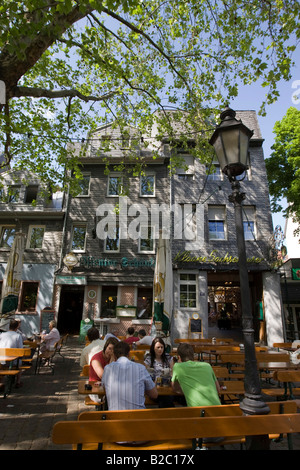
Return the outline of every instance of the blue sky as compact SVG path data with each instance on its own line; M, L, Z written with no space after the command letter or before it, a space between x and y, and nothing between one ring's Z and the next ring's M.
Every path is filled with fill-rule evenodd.
M282 119L288 108L292 106L300 110L300 65L298 61L298 65L294 68L291 80L287 82L283 81L279 83L280 98L274 103L266 107L267 116L258 116L258 119L261 130L262 136L265 140L263 146L265 158L266 157L270 156L272 146L274 142L274 137L273 130L275 122ZM241 87L238 97L230 103L230 107L236 110L254 110L258 113L266 91L259 84L253 84L255 85ZM273 221L274 229L279 223L284 231L285 219L280 212L275 214L273 214ZM293 97L296 93L299 96L297 102L293 101Z

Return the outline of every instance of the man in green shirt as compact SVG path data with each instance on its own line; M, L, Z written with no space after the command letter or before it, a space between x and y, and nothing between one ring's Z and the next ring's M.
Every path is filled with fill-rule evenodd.
M220 387L213 370L210 364L203 362L194 361L194 354L193 347L189 344L185 343L181 343L178 348L177 353L179 357L178 362L174 364L172 378L172 387L175 393L181 390L184 394L187 406L204 406L219 405L221 404L219 394Z

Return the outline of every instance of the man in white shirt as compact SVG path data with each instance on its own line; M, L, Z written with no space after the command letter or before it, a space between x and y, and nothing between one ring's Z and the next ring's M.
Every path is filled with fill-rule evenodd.
M43 334L42 333L41 338L43 342L41 346L40 351L50 350L54 350L54 345L59 341L60 337L60 336L59 332L56 327L56 322L53 320L49 322L49 326L50 332L47 334Z
M3 348L23 348L23 341L22 337L17 331L17 330L19 326L19 322L16 320L10 320L9 330L6 332L1 333L0 338L0 347ZM17 388L21 387L22 383L21 382L21 371L16 377L16 383L15 387ZM21 361L19 361L19 366L21 363Z
M157 389L144 365L130 361L128 357L130 349L130 345L122 340L114 346L114 354L116 361L105 366L101 382L104 388L109 410L141 409L145 408L145 394L152 399L156 399L158 395Z
M105 343L105 341L100 339L99 330L95 327L93 327L89 329L87 333L87 337L90 343L87 346L83 348L80 359L80 366L82 367L85 365L89 365L91 359L94 355L102 350Z
M23 348L23 340L21 335L17 332L19 324L20 323L16 320L10 320L9 330L0 334L0 347L3 348Z
M139 345L145 344L143 345L149 345L151 346L153 339L153 337L148 335L146 335L146 331L143 329L142 329L138 332L138 336L140 339L136 343L137 347Z

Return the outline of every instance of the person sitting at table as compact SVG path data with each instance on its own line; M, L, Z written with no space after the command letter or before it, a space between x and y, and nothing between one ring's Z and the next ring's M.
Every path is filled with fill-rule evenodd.
M27 338L26 335L22 332L21 327L21 320L17 319L15 320L18 322L18 326L17 331L22 337L23 342L24 341L28 339Z
M185 343L181 343L178 347L177 352L178 362L174 362L171 383L174 393L183 393L187 404L187 406L204 406L221 405L220 398L219 399L220 386L212 368L210 364L202 361L194 361L194 351L192 345ZM217 442L223 440L223 437L209 438L203 438L203 442Z
M112 330L108 333L105 335L104 340L105 342L109 337L113 337L118 339L119 342L121 340L118 337L118 330L114 329Z
M138 341L140 339L136 336L135 335L135 329L133 327L129 327L127 331L127 335L126 339L123 340L130 345Z
M153 339L153 337L149 335L147 335L145 330L143 329L142 329L138 331L138 335L139 339L136 343L137 346L142 345L147 345L151 346Z
M101 381L103 375L104 369L109 363L115 360L114 353L114 347L119 341L118 339L113 337L109 337L105 343L103 350L97 353L91 358L89 370L89 381L93 382L97 382ZM95 402L101 403L101 399L96 394L90 394L89 397Z
M172 369L172 358L166 351L166 347L164 342L161 337L154 338L150 347L150 351L146 355L144 361L145 366L149 368L153 369L155 378L164 376L164 369ZM174 405L172 396L160 396L157 400L159 407L173 407Z
M105 342L104 340L100 339L99 329L95 327L91 327L87 332L87 338L89 342L89 344L82 349L80 360L80 366L82 367L85 365L89 365L92 357L103 349Z
M166 351L166 347L164 342L161 337L154 338L150 347L149 353L146 353L144 361L146 367L153 368L156 377L163 375L163 369L171 368L171 362L172 358Z
M129 360L130 345L123 340L114 346L114 351L115 361L107 365L104 370L102 378L102 385L104 388L109 410L120 410L141 409L145 408L145 394L152 399L156 399L158 395L157 389L154 383L144 365L134 362Z
M17 332L19 325L18 320L12 319L9 325L9 330L0 334L0 348L23 348L23 340L21 335ZM21 371L16 377L16 382L15 387L19 389L22 385L21 378ZM13 362L15 366L17 363L21 364L21 360ZM2 364L5 365L5 362Z
M40 349L41 353L45 351L50 351L54 349L54 345L58 342L60 338L60 334L57 328L56 327L56 322L52 319L49 323L49 330L50 330L48 334L41 334L41 338L42 342Z
M114 346L119 342L117 338L110 337L105 343L103 350L97 353L91 358L89 372L89 381L100 381L102 377L105 366L114 360Z
M194 361L194 351L192 345L185 343L180 343L177 350L178 362L174 363L171 382L172 387L175 392L182 392L184 395L188 406L204 406L219 405L221 404L219 396L220 388L218 381L210 364L202 361Z

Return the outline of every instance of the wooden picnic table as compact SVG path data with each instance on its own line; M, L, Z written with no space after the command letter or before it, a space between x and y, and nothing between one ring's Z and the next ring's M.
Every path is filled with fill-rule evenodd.
M225 403L225 398L227 395L231 402L244 395L244 385L243 381L235 380L233 381L226 381L221 388L219 395L222 403ZM78 383L78 393L85 396L92 395L96 395L100 398L104 397L105 393L104 389L99 382L94 382L79 380ZM171 385L167 386L157 386L158 394L160 396L183 396L183 393L174 391ZM92 389L89 390L85 388L85 385L91 385Z
M0 362L12 362L18 359L18 356L10 356L1 354L0 357Z

